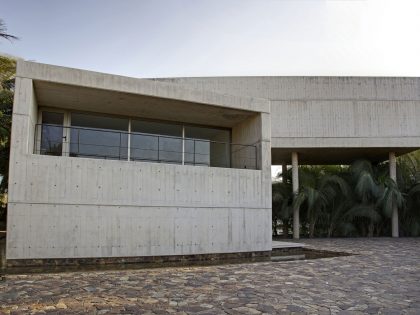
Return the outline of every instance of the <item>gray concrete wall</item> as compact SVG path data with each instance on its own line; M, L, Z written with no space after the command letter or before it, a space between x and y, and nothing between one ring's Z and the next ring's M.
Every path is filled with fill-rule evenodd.
M261 171L253 170L228 169L135 162L112 161L78 158L28 155L19 159L21 165L15 173L9 201L7 259L39 258L140 256L235 252L269 250L271 245L271 208L263 200Z
M252 143L260 141L261 170L213 168L206 167L65 157L45 156L33 154L34 127L37 120L37 103L31 79L18 76L16 80L16 89L13 118L8 207L7 259L103 257L141 256L158 255L178 255L259 251L271 250L271 211L269 143L267 128L253 129L257 134L253 135ZM253 127L262 126L261 117ZM246 127L237 126L236 131ZM243 137L247 144L251 141Z
M420 147L420 78L340 77L223 77L219 78L189 78L157 79L192 88L252 97L261 97L271 100L271 134L272 148L306 148L351 147L365 148L376 147Z

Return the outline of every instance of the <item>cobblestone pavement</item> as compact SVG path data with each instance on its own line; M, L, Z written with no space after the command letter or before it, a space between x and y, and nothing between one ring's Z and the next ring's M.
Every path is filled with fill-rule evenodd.
M286 314L420 314L420 238L398 239L380 238L374 239L303 240L313 248L357 253L359 255L302 261L253 263L199 267L184 267L120 271L78 272L55 274L41 274L22 276L7 276L6 280L0 283L0 313L11 314L45 313L66 314L74 313L101 314Z

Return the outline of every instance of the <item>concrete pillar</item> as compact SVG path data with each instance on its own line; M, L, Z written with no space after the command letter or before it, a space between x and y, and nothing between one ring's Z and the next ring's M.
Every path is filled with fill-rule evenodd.
M398 213L398 209L395 203L393 204L392 215L392 237L399 237L399 226ZM396 182L397 179L396 174L396 159L395 152L389 152L389 174L390 178L394 180Z
M293 191L294 197L296 197L299 191L299 187L298 166L298 153L296 152L292 152L292 179ZM295 239L299 239L300 235L300 226L299 211L299 207L294 207L293 210L293 238Z

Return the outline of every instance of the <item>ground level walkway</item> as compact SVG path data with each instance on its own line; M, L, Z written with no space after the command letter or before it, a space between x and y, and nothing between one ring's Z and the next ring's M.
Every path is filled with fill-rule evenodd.
M300 240L311 247L329 250L347 251L358 255L304 261L270 262L187 268L183 267L140 270L49 274L21 276L7 276L6 280L0 283L0 313L27 314L33 312L63 314L77 313L100 314L303 314L420 314L420 238L334 239Z

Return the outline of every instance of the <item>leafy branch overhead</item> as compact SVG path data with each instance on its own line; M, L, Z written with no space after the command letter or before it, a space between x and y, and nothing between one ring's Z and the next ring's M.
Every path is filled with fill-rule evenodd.
M5 23L1 18L0 21L0 38L2 38L6 39L10 41L14 40L18 40L19 39L18 37L7 33L7 27Z

